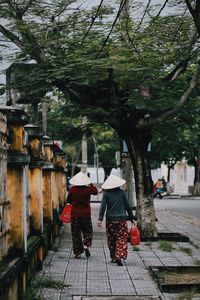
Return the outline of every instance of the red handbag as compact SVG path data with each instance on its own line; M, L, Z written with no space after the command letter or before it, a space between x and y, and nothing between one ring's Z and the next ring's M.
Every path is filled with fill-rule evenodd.
M130 244L135 246L140 244L141 240L140 234L139 230L137 226L132 226L130 229L129 233L130 239Z
M71 221L71 211L72 205L70 204L66 204L64 207L64 208L60 216L60 220L65 223L70 223Z

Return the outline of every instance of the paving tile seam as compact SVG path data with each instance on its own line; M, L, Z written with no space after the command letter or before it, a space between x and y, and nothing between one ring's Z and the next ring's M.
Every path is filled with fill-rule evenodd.
M152 263L153 259L154 259L154 264L153 265L155 265L155 260L157 260L158 264L159 265L163 265L162 261L158 258L160 257L156 257L154 258L150 260L151 259L146 259L146 260L141 257L142 262L143 261L145 267L146 265L147 269L151 264L152 266Z
M107 246L107 241L106 243L102 241L102 242L101 246L103 251L104 257L104 261L106 268L106 273L108 278L109 286L110 295L112 295L111 283L110 281L109 270L109 266L107 262L106 264L109 255L108 249L106 248Z
M71 254L72 252L72 248L70 251L70 255L67 261L67 265L65 271L63 281L63 285L65 282L65 280L67 276L66 277L67 274L70 261ZM62 236L62 235L61 234L61 236Z
M154 252L156 256L162 264L164 267L165 265L162 260L162 258L161 258L157 255L158 254ZM151 251L155 251L157 250L153 250Z
M135 294L137 294L136 288L132 279L131 273L130 273L128 268L126 267L127 268L127 272L128 274L133 287ZM139 256L138 252L137 255L138 256Z

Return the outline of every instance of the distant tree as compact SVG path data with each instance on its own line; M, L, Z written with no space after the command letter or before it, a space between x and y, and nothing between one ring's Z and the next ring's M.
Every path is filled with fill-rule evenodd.
M179 129L180 135L179 140L181 141L183 154L184 158L187 160L188 164L194 167L194 184L192 194L195 196L200 196L200 135L199 131L200 123L200 100L199 95L193 99L190 99L187 104L183 107L177 117L180 120L179 125ZM198 95L199 93L198 89L197 91Z
M52 95L46 98L48 103L47 130L47 134L54 140L62 140L64 149L67 154L70 165L74 162L81 164L81 141L85 132L87 134L88 150L88 164L93 165L94 163L94 159L95 149L93 137L94 135L97 144L100 166L104 168L107 177L110 173L111 169L116 166L115 153L120 150L120 141L116 132L108 125L95 123L88 120L87 126L83 126L81 120L81 113L76 110L70 102L66 103L66 99L57 91ZM41 126L42 122L42 109L40 104L38 108L38 117L40 121L35 121L35 114L31 105L28 105L27 111L29 114L31 122Z
M169 187L171 171L174 167L177 162L182 160L184 156L184 146L181 139L180 132L181 128L179 123L174 119L170 119L166 121L154 128L153 133L152 145L151 154L151 164L152 168L159 166L162 162L167 166L168 170L167 178L168 187Z
M195 174L194 175L194 185L192 193L195 197L200 195L200 136L199 132L200 120L200 100L199 96L194 96L199 94L198 86L194 91L193 96L181 109L175 117L168 120L154 128L152 143L152 149L151 160L152 164L159 164L163 162L168 166L168 183L170 179L170 169L174 167L175 164L183 159L187 160L188 164L194 167Z

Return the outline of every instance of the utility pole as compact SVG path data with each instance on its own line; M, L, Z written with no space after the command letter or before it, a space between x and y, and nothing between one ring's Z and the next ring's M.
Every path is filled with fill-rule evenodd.
M87 174L87 166L88 162L87 155L87 137L86 133L84 133L82 139L82 172L86 174ZM85 130L84 126L85 128L87 124L87 117L85 116L83 117L82 118L82 125Z
M99 157L98 150L98 146L96 138L94 134L92 134L92 136L94 144L95 152L96 166L95 165L96 169L97 183L97 188L99 191ZM97 194L97 201L99 201L99 194Z
M42 102L42 127L45 133L46 136L47 133L47 113L48 105L48 101L47 99L43 99Z
M135 187L134 180L134 176L132 168L132 164L125 141L123 141L122 144L122 171L123 177L126 181L126 190L129 203L131 207L135 207L137 204L136 205Z

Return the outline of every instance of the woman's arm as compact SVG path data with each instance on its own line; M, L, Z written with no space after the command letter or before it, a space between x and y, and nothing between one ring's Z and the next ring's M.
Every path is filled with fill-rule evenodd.
M66 203L72 204L72 194L70 190L69 191L69 192L67 196Z
M91 183L89 187L90 187L91 194L93 195L97 195L98 193L98 191L96 187L92 184Z
M104 215L106 207L106 196L104 192L102 199L100 208L99 212L99 216L98 220L101 221L103 220Z
M125 207L129 217L129 219L132 223L134 220L134 218L132 210L128 202L128 199L124 191L124 201Z

